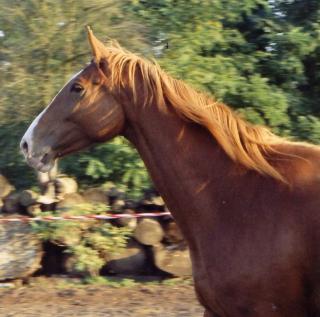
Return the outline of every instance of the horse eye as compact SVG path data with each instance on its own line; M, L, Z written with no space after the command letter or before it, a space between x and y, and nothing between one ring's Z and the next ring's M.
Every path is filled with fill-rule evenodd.
M73 92L79 93L83 91L84 89L79 83L75 83L71 86L70 91Z

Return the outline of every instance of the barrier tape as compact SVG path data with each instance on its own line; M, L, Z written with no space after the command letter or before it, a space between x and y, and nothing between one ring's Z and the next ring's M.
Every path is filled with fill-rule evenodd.
M168 216L172 216L170 212L155 212L153 213L149 212L147 213L121 214L117 214L99 215L95 214L89 215L81 215L77 216L73 215L57 216L44 216L30 217L24 216L14 217L0 218L0 223L19 222L28 222L26 223L38 221L42 222L59 221L71 221L75 220L79 221L94 220L108 220L125 218L129 219L131 218L154 217Z

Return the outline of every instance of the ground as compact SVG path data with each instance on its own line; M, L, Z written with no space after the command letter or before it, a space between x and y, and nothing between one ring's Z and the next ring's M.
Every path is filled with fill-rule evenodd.
M14 288L7 288L11 284L0 284L0 317L70 317L74 316L91 317L203 317L203 308L200 307L196 299L193 288L192 283L184 280L168 280L164 282L134 282L128 279L117 281L93 283L85 285L77 280L72 280L61 278L34 278L26 285L21 285Z

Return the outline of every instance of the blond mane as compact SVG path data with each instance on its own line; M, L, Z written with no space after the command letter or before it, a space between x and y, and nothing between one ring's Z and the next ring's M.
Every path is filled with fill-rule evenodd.
M180 116L204 126L211 134L229 157L235 162L239 163L247 168L272 177L283 182L287 182L283 175L268 161L276 152L275 145L290 142L274 134L269 130L263 127L250 124L241 118L227 106L204 93L200 93L183 82L173 78L163 71L158 64L144 59L123 49L117 42L111 42L104 46L100 46L99 57L108 60L108 71L110 75L111 89L116 90L123 88L132 90L134 102L138 103L142 88L145 107L155 102L161 109L166 109L169 103ZM142 82L135 79L142 77Z

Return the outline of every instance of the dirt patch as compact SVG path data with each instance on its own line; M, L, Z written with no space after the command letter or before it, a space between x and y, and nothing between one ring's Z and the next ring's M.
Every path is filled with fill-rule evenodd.
M203 309L197 302L194 291L193 286L185 283L174 282L172 286L167 283L130 283L133 285L126 285L131 281L125 281L122 285L115 282L114 285L87 285L77 284L72 281L59 278L40 278L32 280L30 285L18 287L13 289L0 289L0 316L5 317L70 317L74 316L99 317L171 317L203 317Z

